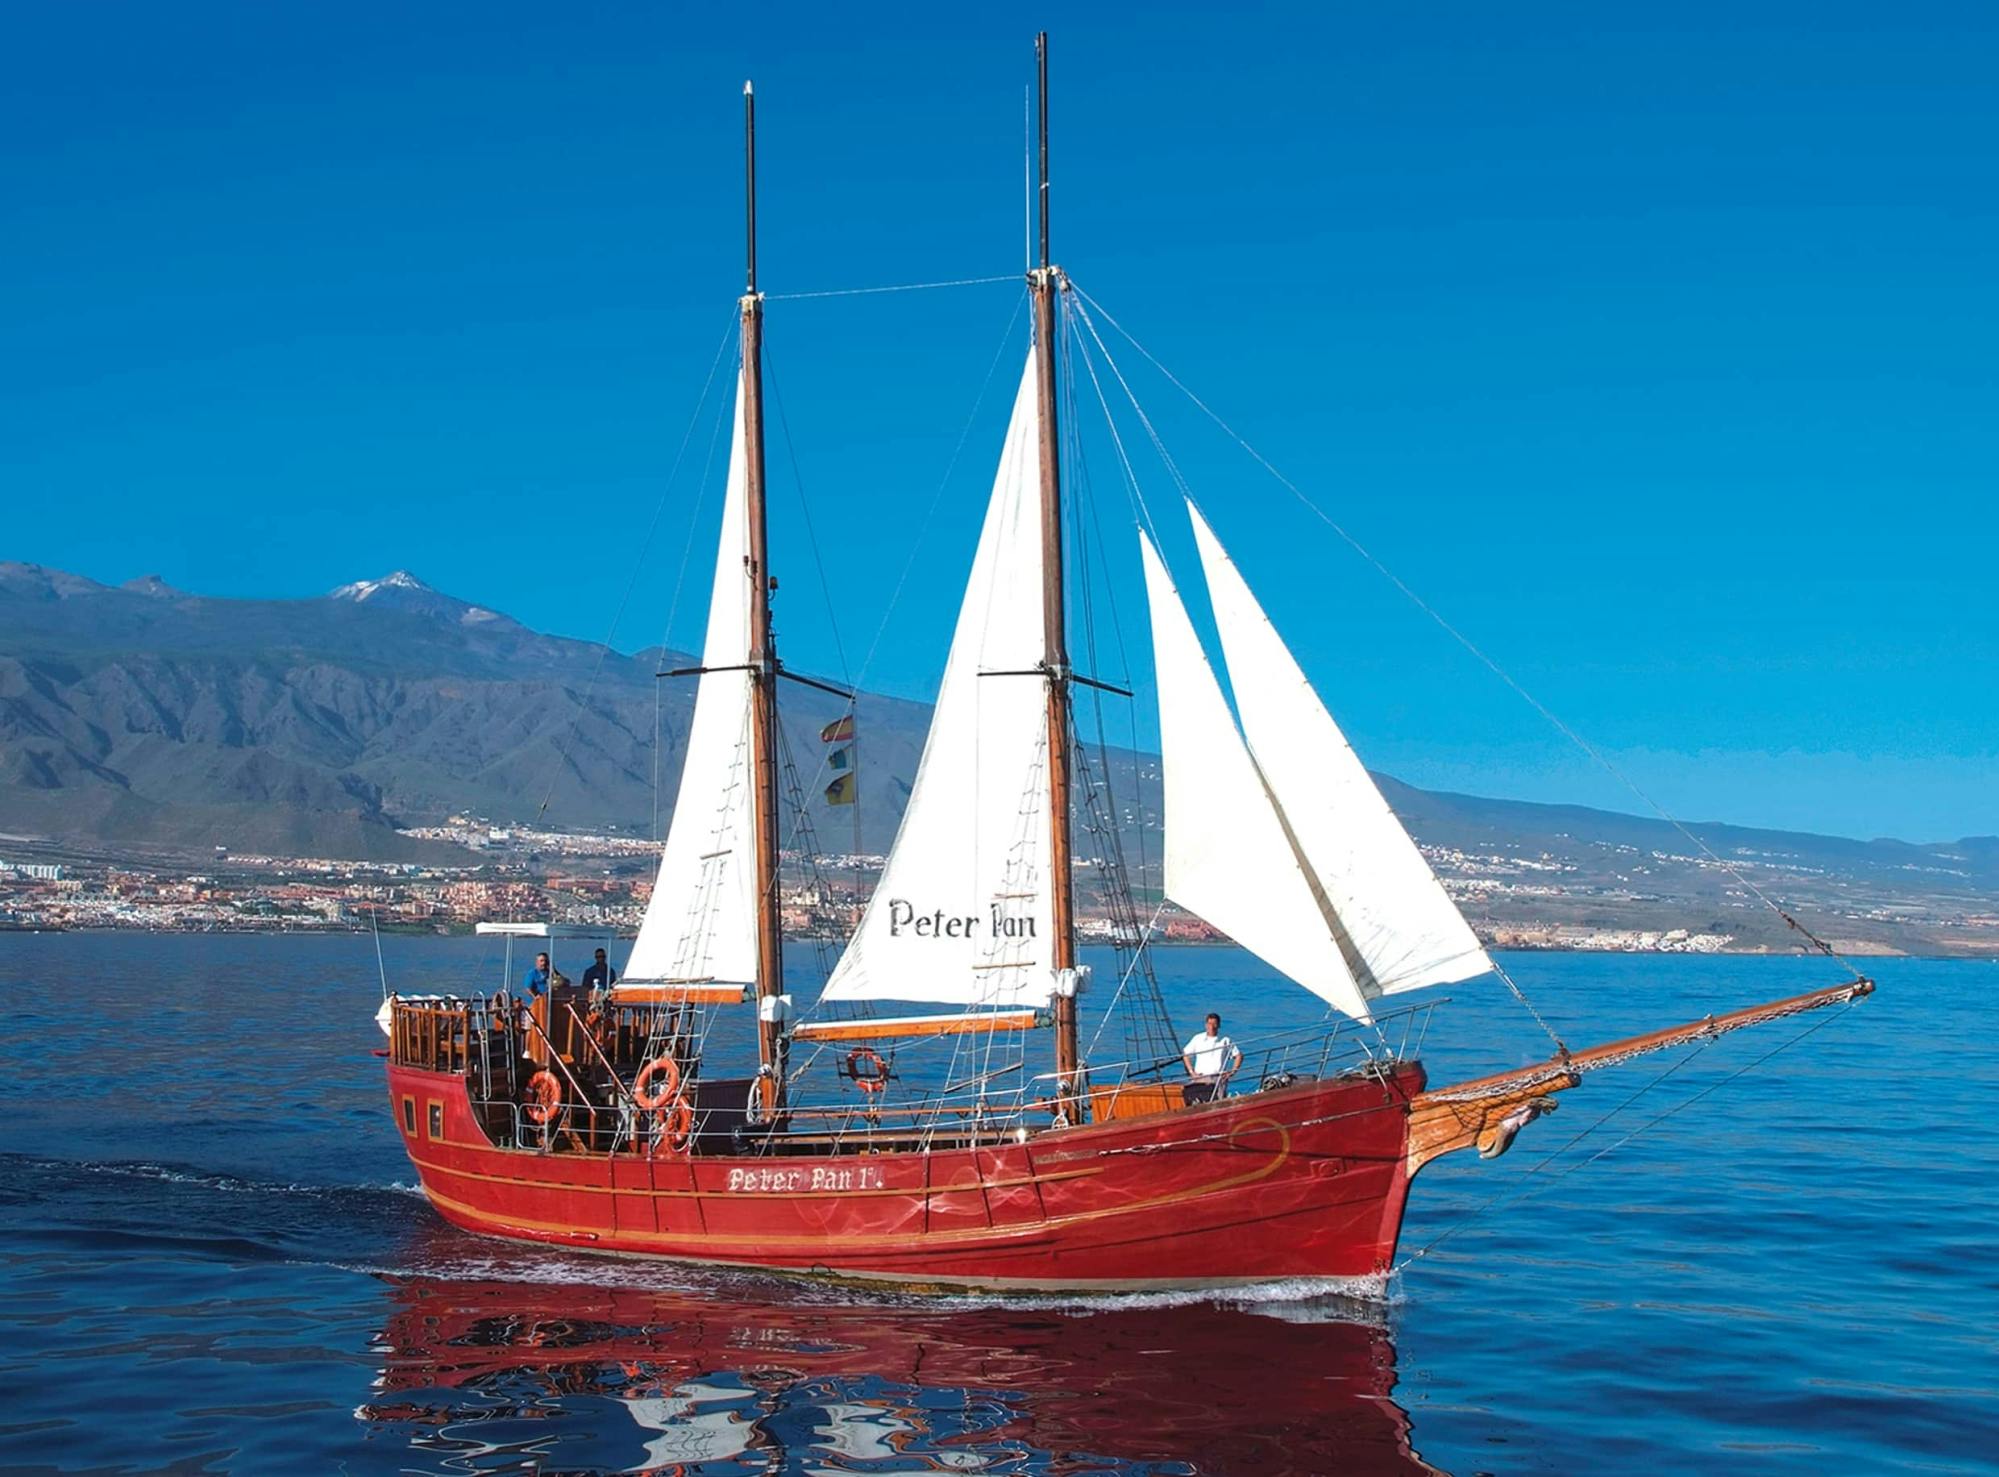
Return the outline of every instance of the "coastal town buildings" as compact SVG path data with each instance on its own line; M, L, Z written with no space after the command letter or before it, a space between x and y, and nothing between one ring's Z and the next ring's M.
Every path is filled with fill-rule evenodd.
M635 933L651 893L657 843L631 835L558 832L460 817L403 833L448 858L442 862L367 861L238 853L220 845L191 857L104 855L11 837L0 851L0 930L121 929L173 932L363 930L465 931L484 920L547 920L590 926L614 935ZM1999 958L1999 915L1988 898L1943 890L1913 896L1804 872L1782 856L1716 858L1608 845L1582 857L1496 846L1421 849L1484 943L1499 949L1664 953L1781 952L1789 946L1742 883L1744 878L1799 894L1849 953L1930 952ZM835 944L849 936L880 874L882 857L864 853L811 857L786 853L782 926L790 936ZM1227 942L1210 926L1158 900L1157 877L1136 878L1141 920L1150 920L1154 942L1177 945ZM1117 942L1117 926L1094 878L1104 869L1078 866L1078 934L1085 943Z

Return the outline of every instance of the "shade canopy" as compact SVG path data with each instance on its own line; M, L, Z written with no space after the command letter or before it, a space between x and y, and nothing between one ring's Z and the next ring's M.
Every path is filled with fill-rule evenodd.
M475 934L485 936L557 939L572 939L605 938L614 936L617 930L609 925L588 925L547 922L482 922L475 923Z

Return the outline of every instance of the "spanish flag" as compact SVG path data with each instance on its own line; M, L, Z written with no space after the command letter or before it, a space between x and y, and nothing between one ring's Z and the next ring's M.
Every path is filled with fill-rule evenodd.
M831 806L853 805L857 802L858 794L857 775L851 773L838 776L824 791L826 802Z
M832 743L850 740L854 737L854 720L851 714L825 725L821 731L820 736L822 743Z

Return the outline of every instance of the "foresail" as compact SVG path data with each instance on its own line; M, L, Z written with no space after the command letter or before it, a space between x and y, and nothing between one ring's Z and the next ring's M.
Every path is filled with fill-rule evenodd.
M1362 1021L1369 1019L1368 1002L1356 985L1283 827L1283 823L1246 748L1177 592L1151 540L1141 531L1140 540L1151 619L1161 736L1166 895L1337 1008Z
M1038 671L1044 652L1035 360L1029 354L922 757L897 838L863 918L822 995L826 1000L891 1000L1001 1006L1044 1005L1052 995L1052 917L1047 810L1045 680Z
M677 796L656 882L627 965L627 983L706 981L749 984L755 980L757 956L751 738L751 682L748 670L750 602L744 418L739 385L721 527L699 683Z
M1252 755L1349 942L1349 963L1362 990L1370 997L1469 978L1493 968L1481 945L1367 772L1198 510L1189 505L1242 728Z

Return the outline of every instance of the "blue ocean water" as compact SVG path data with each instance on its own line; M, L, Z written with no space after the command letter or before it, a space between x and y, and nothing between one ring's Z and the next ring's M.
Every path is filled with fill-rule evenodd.
M1999 1054L1990 1008L1999 964L1882 960L1873 1000L1595 1075L1497 1162L1454 1155L1417 1180L1403 1246L1415 1259L1377 1301L1308 1296L922 1300L517 1247L447 1229L415 1193L382 1092L373 944L351 937L0 935L0 985L9 1006L0 1145L0 1472L1098 1472L1999 1471L1999 1136L1992 1127ZM1838 981L1834 966L1806 960L1532 955L1509 961L1546 1016L1576 1046ZM1212 1007L1242 1036L1313 1011L1311 1002L1233 949L1179 949L1157 955L1170 1006L1187 1034ZM1448 991L1422 1052L1436 1083L1537 1060L1547 1043L1496 983ZM388 975L401 989L492 987L500 960L487 940L384 938Z

